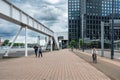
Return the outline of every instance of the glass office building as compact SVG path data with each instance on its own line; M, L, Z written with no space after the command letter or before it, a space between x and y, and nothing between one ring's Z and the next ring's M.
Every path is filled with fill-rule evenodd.
M114 27L114 39L116 40L120 39L120 24L119 26L120 20L120 0L68 0L68 19L69 31L68 29L69 33L69 41L71 41L73 39L77 41L78 41L79 38L82 38L82 29L84 33L84 37L86 38L90 38L92 40L100 39L101 35L101 22L103 22L107 25L104 26L104 38L108 40L112 39L111 38L111 28L112 12L112 3L113 3L114 19L114 21L116 25ZM82 19L83 21L83 30L82 27ZM82 17L83 15L83 19Z
M80 23L81 19L81 16L80 18L81 12L80 14L81 10L80 12L81 9L80 4L80 0L68 0L68 19L69 31L68 29L69 33L68 35L69 37L69 41L73 40L73 39L78 42L79 37L81 37L81 21Z

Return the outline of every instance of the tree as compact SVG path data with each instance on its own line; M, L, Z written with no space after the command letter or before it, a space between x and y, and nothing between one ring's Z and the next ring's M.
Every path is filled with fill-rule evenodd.
M75 45L75 40L71 40L70 45L72 51L73 51L73 47L74 48L76 44Z
M14 43L13 46L14 47L22 46L23 48L24 44L25 43ZM9 46L12 44L10 41Z
M9 40L5 40L2 45L3 46L5 46L9 44Z
M94 42L88 42L87 44L86 42L86 47L89 48L91 48L93 43Z
M75 40L71 40L70 45L70 47L75 47Z
M83 46L82 45L82 39L79 39L79 47Z

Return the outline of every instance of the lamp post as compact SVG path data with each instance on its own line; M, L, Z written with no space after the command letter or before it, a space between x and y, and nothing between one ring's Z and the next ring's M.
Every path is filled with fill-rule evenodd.
M81 17L82 21L82 50L84 53L84 19L83 21L84 17L84 15L83 13Z
M101 57L104 57L104 22L101 22Z
M111 33L112 33L111 38L111 59L114 59L114 0L112 0L112 20Z

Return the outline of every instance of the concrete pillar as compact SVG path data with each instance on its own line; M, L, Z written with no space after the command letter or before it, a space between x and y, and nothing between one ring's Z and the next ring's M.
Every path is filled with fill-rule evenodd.
M53 40L51 36L50 39L51 51L53 51Z

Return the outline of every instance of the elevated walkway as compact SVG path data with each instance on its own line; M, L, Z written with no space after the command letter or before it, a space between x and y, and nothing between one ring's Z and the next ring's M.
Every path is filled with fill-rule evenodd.
M107 76L92 66L87 62L81 58L80 58L77 56L72 52L67 49L63 49L65 50L62 50L50 52L43 53L43 57L41 58L35 58L35 56L24 57L15 59L8 60L0 62L0 80L111 80Z
M0 18L13 23L21 26L20 27L20 28L15 37L16 38L14 38L12 43L8 49L5 54L5 56L8 56L8 54L13 45L17 38L23 28L25 28L25 49L26 47L25 52L25 56L28 56L27 49L27 29L28 29L32 30L41 34L43 34L49 37L50 37L51 43L51 52L53 48L53 42L54 42L56 47L55 48L59 49L59 45L56 43L58 43L55 38L54 33L53 31L41 23L40 22L29 15L14 5L7 0L0 0Z

